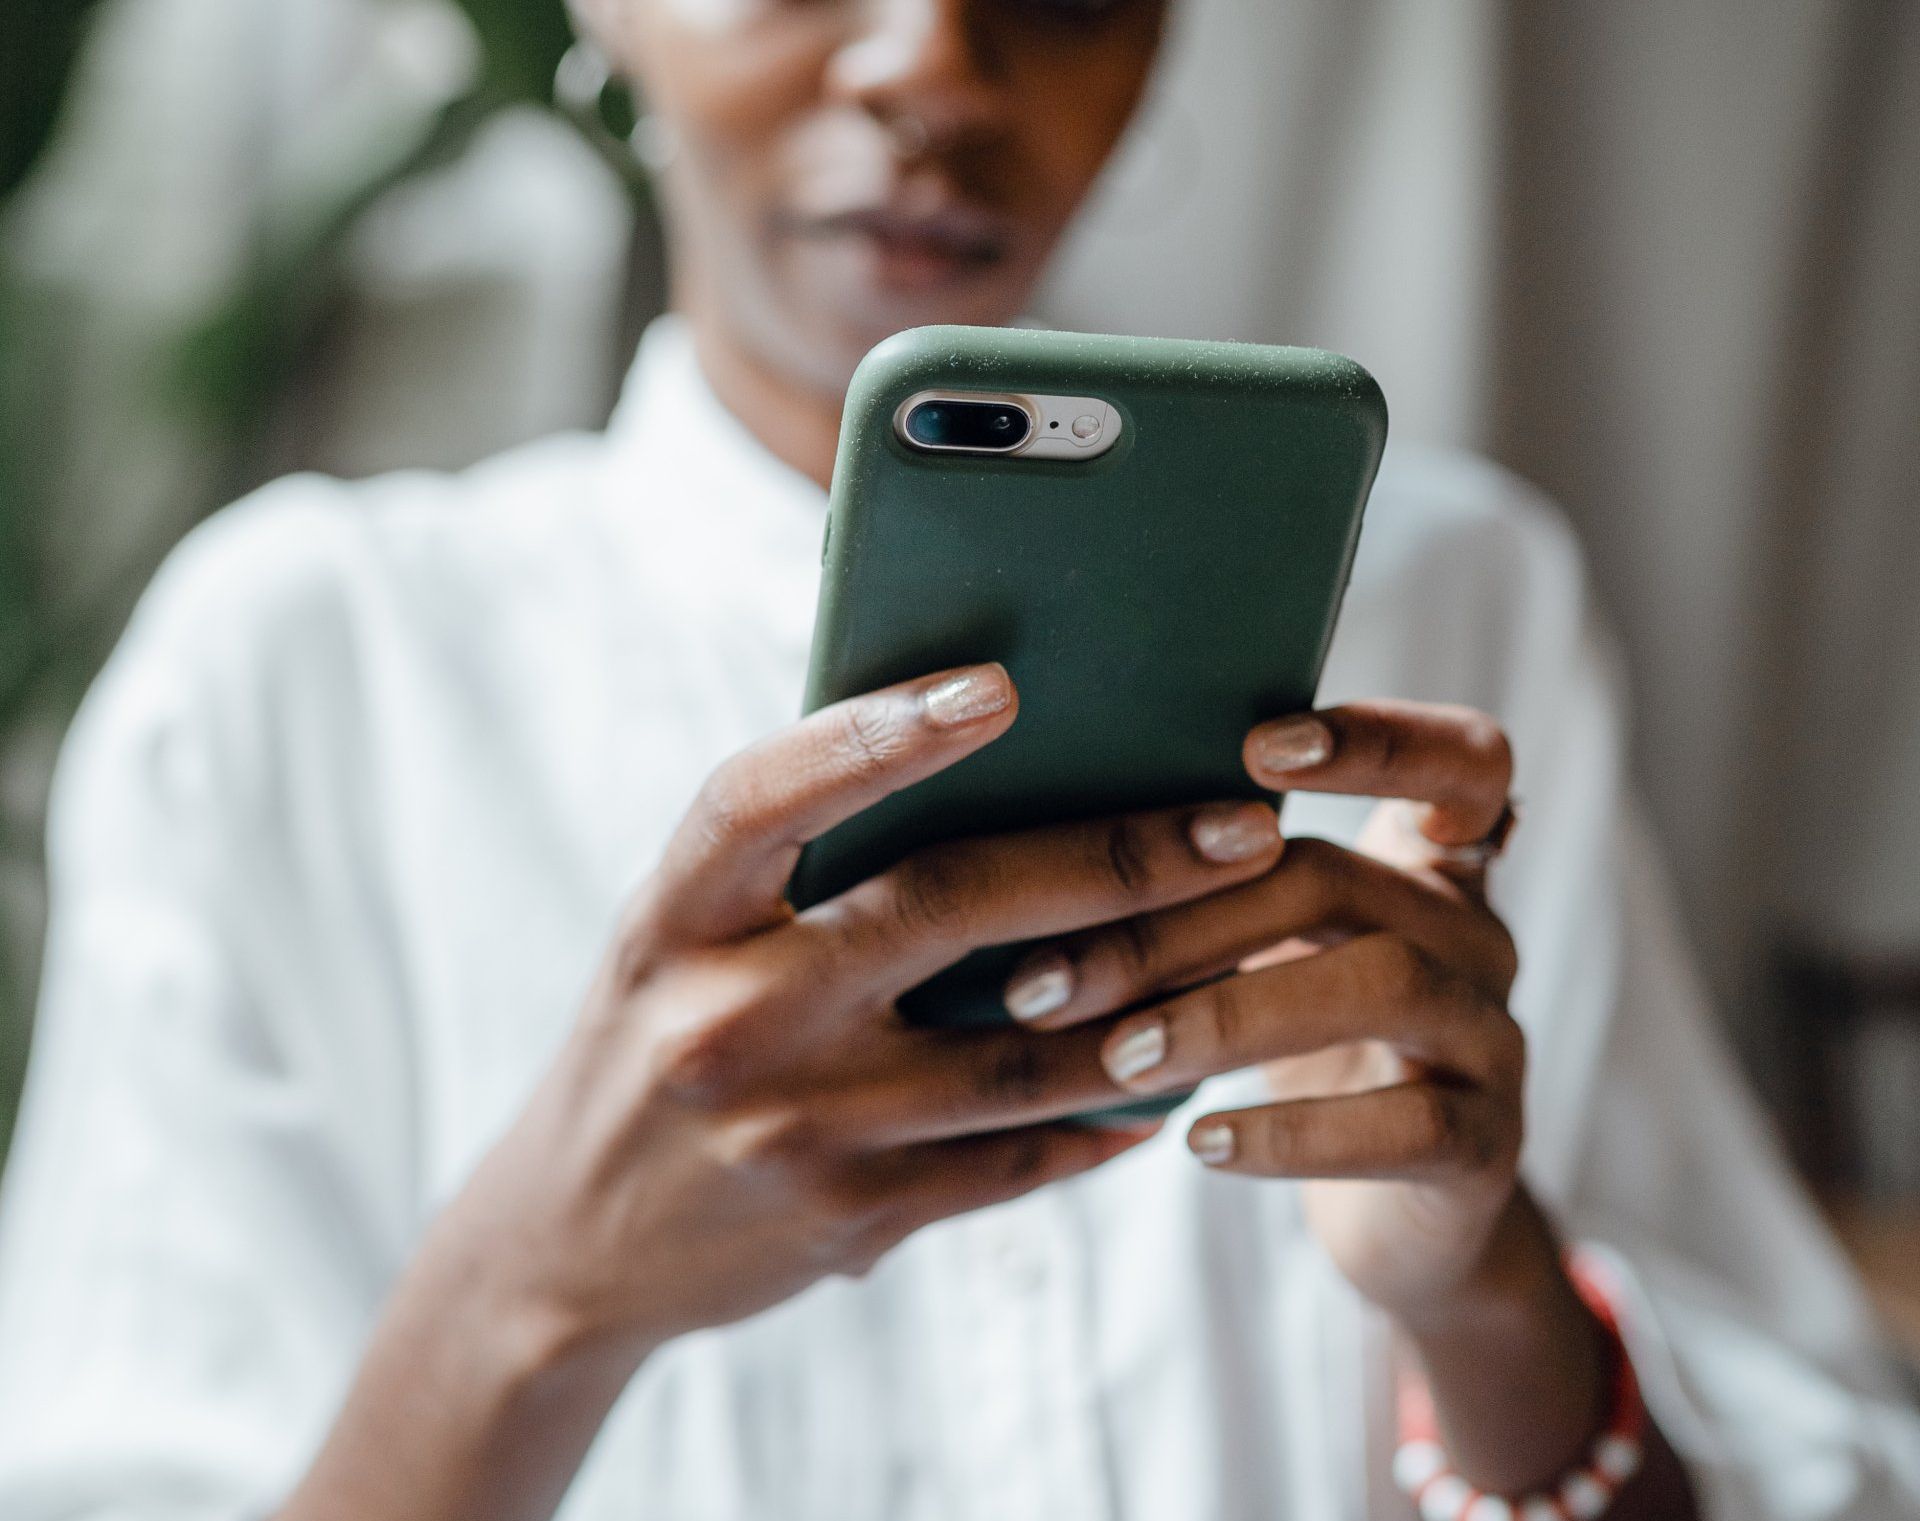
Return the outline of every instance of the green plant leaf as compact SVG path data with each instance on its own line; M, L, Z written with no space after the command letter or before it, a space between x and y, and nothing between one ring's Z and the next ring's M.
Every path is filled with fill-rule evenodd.
M367 210L391 189L458 158L496 112L514 106L552 107L554 73L573 40L563 0L456 0L480 44L481 62L472 90L388 131L371 133L324 184L268 210L257 247L233 290L181 340L155 380L163 403L190 409L218 455L241 458L326 309L345 244ZM0 269L0 556L0 595L9 605L0 623L0 756L25 723L69 713L118 634L118 620L187 523L163 522L83 599L40 584L25 548L32 536L12 531L45 518L53 484L22 463L30 457L57 458L44 439L27 436L31 412L7 386L22 379L16 319L33 299ZM52 137L98 0L0 0L0 211L39 161ZM0 928L0 1156L26 1038L31 992ZM583 123L563 112L643 203L652 188L606 122Z
M555 70L574 39L562 0L540 0L530 5L523 0L457 0L481 43L487 85L504 101L545 104L550 101Z
M0 7L0 205L22 184L52 135L97 0L7 0Z

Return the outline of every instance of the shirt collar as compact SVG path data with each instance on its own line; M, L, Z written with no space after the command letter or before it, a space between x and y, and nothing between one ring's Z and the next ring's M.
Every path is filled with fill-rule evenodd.
M635 547L651 578L668 577L673 585L655 590L684 600L683 613L719 617L734 627L759 629L804 654L814 618L827 499L818 484L770 452L715 395L699 364L685 319L669 314L648 324L606 430L600 498L617 534Z
M682 488L698 488L701 507L753 513L775 532L803 531L818 540L827 497L815 482L770 452L716 396L700 365L690 329L683 318L670 312L653 320L645 330L606 429L610 446L622 457L640 456L650 474L667 476Z

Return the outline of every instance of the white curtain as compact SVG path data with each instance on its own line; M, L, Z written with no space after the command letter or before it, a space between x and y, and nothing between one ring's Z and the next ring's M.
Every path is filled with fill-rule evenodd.
M1635 677L1641 774L1669 841L1710 971L1759 1057L1768 1031L1756 994L1767 941L1782 932L1858 949L1920 946L1920 346L1920 6L1905 0L1566 1L1548 7L1498 0L1190 0L1156 104L1057 280L1047 309L1068 321L1328 345L1359 356L1382 379L1400 436L1486 451L1556 494L1582 530Z

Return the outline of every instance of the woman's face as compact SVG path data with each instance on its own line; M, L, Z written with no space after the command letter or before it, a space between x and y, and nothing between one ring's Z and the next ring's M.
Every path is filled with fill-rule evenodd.
M892 331L928 322L1005 323L1021 313L1051 252L1133 114L1159 42L1166 0L583 0L599 42L637 85L669 148L663 183L676 302L728 325L728 337L765 362L823 389L841 388L863 352Z

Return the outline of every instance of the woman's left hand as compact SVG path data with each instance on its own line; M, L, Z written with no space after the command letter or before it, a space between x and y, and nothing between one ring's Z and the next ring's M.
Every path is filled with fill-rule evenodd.
M1381 797L1354 851L1309 837L1290 840L1279 862L1261 877L1206 898L1088 931L1032 958L1009 985L1009 1005L1041 1030L1079 1022L1166 995L1116 1021L1101 1054L1117 1084L1141 1096L1180 1090L1216 1073L1262 1064L1276 1102L1204 1116L1190 1127L1187 1144L1203 1161L1228 1172L1307 1179L1305 1206L1311 1225L1341 1270L1368 1298L1403 1317L1444 1314L1454 1293L1484 1272L1505 1213L1520 1206L1515 1176L1522 1135L1523 1038L1506 1005L1518 963L1510 935L1485 902L1484 865L1463 851L1507 824L1511 748L1494 720L1464 708L1380 701L1263 723L1248 736L1244 759L1253 778L1274 788Z

